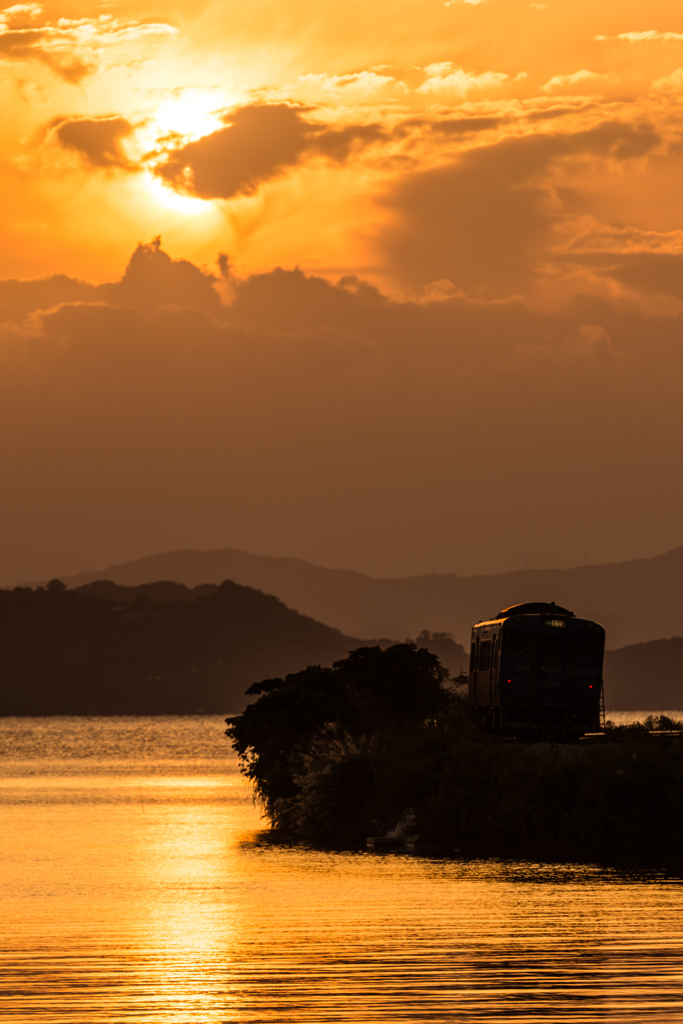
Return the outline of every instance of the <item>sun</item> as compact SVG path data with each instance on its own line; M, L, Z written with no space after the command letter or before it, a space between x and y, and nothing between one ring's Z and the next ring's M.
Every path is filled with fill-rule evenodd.
M156 177L148 172L145 176L145 188L157 204L165 208L184 215L193 217L202 216L214 218L216 214L216 209L213 201L183 194L165 185Z
M201 138L224 127L223 115L227 107L234 106L235 97L229 97L223 89L190 87L152 96L151 109L136 133L138 146L141 153L146 153L145 190L158 205L179 214L195 218L199 216L216 216L216 206L212 201L179 192L163 182L154 173L155 164L162 158L167 147L176 148Z
M188 142L198 139L224 127L223 114L230 101L223 90L214 89L187 88L176 91L162 100L156 107L152 116L153 129L157 135L172 133L180 135Z

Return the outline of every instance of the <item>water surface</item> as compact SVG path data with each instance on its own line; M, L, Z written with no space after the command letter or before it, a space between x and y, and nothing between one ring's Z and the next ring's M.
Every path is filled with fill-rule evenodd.
M404 855L332 853L274 846L261 840L262 823L228 749L218 717L98 718L0 719L0 909L3 940L0 955L0 996L3 1020L89 1024L130 1021L177 1024L430 1021L609 1022L678 1021L683 1015L683 890L678 879L591 866L426 859Z

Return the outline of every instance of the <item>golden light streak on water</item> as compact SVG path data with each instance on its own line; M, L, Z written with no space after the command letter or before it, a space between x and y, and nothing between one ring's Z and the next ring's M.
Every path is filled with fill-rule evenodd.
M384 1022L596 1022L676 1021L683 1015L683 892L679 879L589 866L428 859L407 856L325 852L274 846L259 837L261 822L225 745L216 718L62 719L0 721L3 754L0 793L0 908L3 924L0 982L4 1021L75 1024L134 1021L161 1024Z

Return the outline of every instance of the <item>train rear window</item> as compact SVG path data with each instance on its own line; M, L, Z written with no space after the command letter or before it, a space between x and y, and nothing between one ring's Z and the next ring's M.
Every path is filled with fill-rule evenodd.
M556 634L542 634L540 640L540 657L557 661L562 659L566 648L566 634Z
M481 671L488 671L490 666L491 644L491 640L483 640L479 646L479 656L478 669Z
M571 648L572 654L580 658L601 658L603 654L603 637L600 635L592 635L588 636L573 636L571 640Z
M536 634L532 632L520 630L506 630L504 634L504 652L516 655L534 655L536 648Z

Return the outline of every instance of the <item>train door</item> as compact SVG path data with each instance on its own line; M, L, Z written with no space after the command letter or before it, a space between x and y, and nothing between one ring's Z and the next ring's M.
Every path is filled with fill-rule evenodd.
M582 629L581 625L577 623L570 638L569 651L568 702L576 711L587 730L597 731L602 727L601 718L602 686L602 664L604 652L604 631L590 624Z
M546 631L541 633L539 645L538 680L538 702L542 705L559 706L565 704L565 687L567 642L566 629L555 627L546 627Z
M477 674L479 638L474 629L472 632L470 658L468 688L469 703L475 707L477 703L476 686Z
M538 650L538 634L536 630L510 626L501 633L500 671L498 676L502 681L501 704L517 707L531 707L535 702Z
M492 638L490 676L489 690L490 698L490 704L493 706L498 706L500 702L499 697L499 685L500 647L500 629L496 629Z
M492 647L492 639L485 637L480 637L478 645L478 653L476 675L476 704L480 707L487 707L491 705L490 678Z

